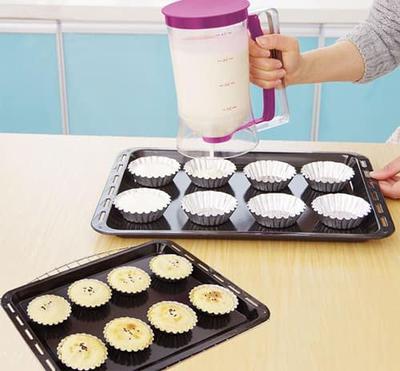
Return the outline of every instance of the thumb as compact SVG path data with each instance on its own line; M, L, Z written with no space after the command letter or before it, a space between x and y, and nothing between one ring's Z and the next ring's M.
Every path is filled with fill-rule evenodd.
M371 177L372 177L378 180L382 180L387 179L396 175L400 172L400 157L399 157L394 160L388 164L382 169L370 172Z
M299 50L298 43L295 38L279 34L267 34L256 38L256 42L263 48L271 50L274 49L286 52L289 51L295 51Z

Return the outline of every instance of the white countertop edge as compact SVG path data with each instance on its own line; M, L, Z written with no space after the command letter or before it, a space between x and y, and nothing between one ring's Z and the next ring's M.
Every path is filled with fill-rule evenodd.
M17 4L0 4L0 19L13 19L56 20L78 22L126 22L164 24L164 20L159 7L135 6L125 6L115 5L111 6L83 5L69 5ZM313 23L322 24L329 23L333 24L338 23L349 23L353 24L363 21L368 16L368 7L350 9L328 8L316 8L312 9L298 8L279 8L281 23L287 23L306 24Z

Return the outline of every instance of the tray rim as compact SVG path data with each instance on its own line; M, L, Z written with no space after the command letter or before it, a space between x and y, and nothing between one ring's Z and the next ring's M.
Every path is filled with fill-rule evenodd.
M47 350L46 346L36 335L32 327L26 319L22 309L14 303L15 295L22 291L63 277L74 273L89 267L99 265L108 260L115 259L122 255L129 254L136 250L144 249L148 246L157 244L167 246L173 249L178 254L192 258L192 263L197 265L198 268L213 276L222 286L234 289L236 295L254 307L258 315L255 319L249 320L239 325L208 340L204 340L183 351L163 359L159 362L150 365L142 370L157 370L165 368L203 351L250 329L270 319L271 314L269 308L264 304L204 262L175 242L171 240L161 239L156 239L145 242L139 245L128 247L124 249L81 265L58 273L54 275L30 282L8 291L1 296L1 304L4 310L28 346L45 369L50 370L61 370L57 362ZM30 338L25 331L29 330ZM42 352L38 351L37 344ZM205 341L207 346L203 347Z
M107 226L107 220L112 207L113 201L121 184L122 178L132 153L140 151L159 151L174 152L185 158L172 148L133 147L122 151L116 157L94 212L91 222L91 226L96 232L107 235L113 235L121 237L133 237L181 238L200 239L198 238L250 240L297 240L337 242L357 242L387 238L395 232L395 226L385 200L379 188L377 181L369 177L369 173L372 169L372 165L369 159L365 156L356 152L316 151L307 152L301 151L265 151L259 150L248 153L281 154L315 154L348 156L355 157L369 201L375 215L381 215L377 220L378 227L377 231L368 234L348 233L343 233L339 231L335 233L311 232L298 232L276 231L272 232L256 231L227 231L195 230L175 231L165 230L161 231L153 230L121 230ZM385 217L387 226L382 225L380 217ZM114 194L109 194L110 187L114 187ZM376 204L380 205L382 213L378 212ZM365 167L360 163L364 161ZM103 220L100 218L104 212ZM117 181L114 176L118 176ZM107 199L110 200L107 205Z

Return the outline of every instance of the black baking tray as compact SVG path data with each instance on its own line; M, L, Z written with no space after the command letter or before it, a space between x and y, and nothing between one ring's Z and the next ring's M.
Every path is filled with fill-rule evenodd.
M136 224L126 221L113 205L114 198L119 193L131 188L139 187L127 169L127 165L136 158L154 155L172 157L183 165L188 159L176 151L160 149L129 149L121 153L116 159L94 214L91 224L94 229L101 233L127 237L194 238L255 239L286 239L340 241L358 241L383 238L392 234L395 228L384 198L376 181L368 176L372 168L370 161L363 155L352 153L311 152L251 152L230 160L237 165L237 171L230 180L228 185L218 190L234 195L238 201L238 206L228 222L216 227L203 227L190 222L181 208L181 199L186 194L203 189L194 186L183 170L179 171L172 183L160 189L166 191L171 197L172 201L162 218L150 224ZM256 160L278 160L286 162L294 166L299 174L302 165L315 161L334 161L347 164L354 169L355 175L343 191L363 198L371 204L372 211L358 228L350 230L336 230L324 226L310 206L313 199L322 194L312 190L300 174L296 175L284 192L300 197L306 202L307 208L294 226L284 229L269 229L258 224L247 209L246 202L252 197L260 193L252 187L242 172L245 165Z
M263 304L174 242L165 240L156 240L139 246L130 248L106 257L9 291L2 298L2 306L26 342L46 370L71 370L58 360L56 352L57 345L62 338L73 333L82 332L88 333L103 339L102 331L106 323L115 317L128 316L139 318L147 322L146 313L151 304L164 300L176 300L189 305L188 294L193 287L205 283L221 285L231 290L237 295L239 302L237 309L228 315L218 316L205 316L198 312L198 325L186 335L169 335L155 331L155 342L146 350L133 354L113 350L108 346L109 357L104 365L95 370L121 370L160 370L241 333L267 320L270 315L269 309ZM132 295L119 294L114 291L111 301L100 309L79 309L73 305L72 315L65 323L51 327L36 325L29 319L26 311L28 303L36 296L44 294L56 294L66 297L68 285L79 279L90 277L106 281L107 272L118 266L125 265L136 266L150 273L148 266L150 260L154 255L168 253L178 254L187 258L193 263L193 274L181 283L170 283L159 280L152 275L152 285L144 294Z

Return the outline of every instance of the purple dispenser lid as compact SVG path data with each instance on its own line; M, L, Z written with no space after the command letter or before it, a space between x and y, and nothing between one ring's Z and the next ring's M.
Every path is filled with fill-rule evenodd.
M181 0L163 7L162 12L165 16L166 24L171 27L182 29L203 29L227 26L238 23L246 19L248 16L247 8L250 6L249 1L245 0Z

